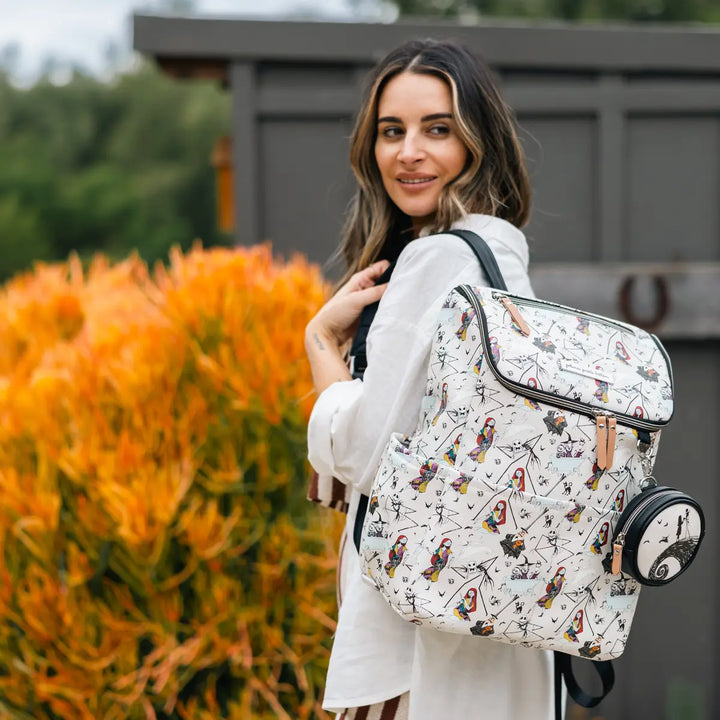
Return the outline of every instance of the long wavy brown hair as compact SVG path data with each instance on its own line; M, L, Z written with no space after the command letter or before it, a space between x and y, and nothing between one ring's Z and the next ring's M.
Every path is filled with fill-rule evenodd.
M375 158L375 146L377 135L377 111L379 98L387 82L399 73L408 72L433 75L445 81L451 90L453 110L460 138L468 149L468 160L461 174L444 187L430 232L442 232L467 213L480 213L501 217L520 228L528 222L531 194L524 153L518 138L514 114L502 98L486 63L465 47L451 41L413 40L390 52L372 71L351 138L350 160L357 182L357 190L349 208L340 249L347 269L340 286L354 273L381 258L395 255L413 237L410 219L395 206L385 190Z

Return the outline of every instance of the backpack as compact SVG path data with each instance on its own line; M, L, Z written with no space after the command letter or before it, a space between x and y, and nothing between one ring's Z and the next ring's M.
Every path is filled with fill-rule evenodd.
M438 630L556 651L556 707L559 714L559 677L563 674L572 696L587 707L597 704L613 685L609 663L597 663L604 694L594 698L578 688L569 665L572 656L603 662L622 655L642 585L664 585L685 570L696 555L704 533L704 516L698 504L683 492L659 486L651 475L661 432L673 415L673 378L668 354L655 336L636 327L587 312L509 293L490 249L482 239L468 231L452 231L472 247L490 281L490 289L464 285L453 288L440 310L428 365L427 384L415 433L409 436L393 435L384 450L369 497L361 504L354 532L363 576L405 620Z

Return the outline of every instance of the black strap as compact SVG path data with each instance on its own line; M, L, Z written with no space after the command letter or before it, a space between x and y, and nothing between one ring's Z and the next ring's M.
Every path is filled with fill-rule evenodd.
M507 287L494 255L486 241L472 231L464 230L449 230L444 234L451 234L463 240L471 248L487 278L489 286L498 289L507 291ZM365 307L360 316L357 328L349 354L351 359L351 373L354 379L358 378L362 379L367 366L366 347L366 338L380 303L376 302ZM392 262L375 284L381 284L389 281L395 266L396 262Z
M591 695L581 688L572 669L572 656L564 653L554 652L554 659L555 720L562 720L562 696L561 687L563 678L570 697L579 705L586 708L595 707L607 696L614 686L615 674L611 661L599 661L591 663L602 683L602 691L600 695Z
M507 291L507 287L492 250L482 238L474 232L466 230L449 230L443 234L451 234L461 238L470 246L477 258L488 280L489 286L500 290Z
M358 326L354 336L349 355L351 359L351 374L353 379L362 378L367 367L366 346L366 341L369 330L377 311L379 305L379 301L365 306L362 311L358 322ZM375 284L382 284L389 281L396 264L394 260L377 280Z
M563 720L562 703L562 673L560 669L560 664L559 657L560 653L554 651L553 655L554 677L554 694L555 716L555 720Z
M359 551L362 534L363 522L367 512L368 504L369 500L368 496L364 494L360 494L356 516L353 531L353 539L356 549ZM358 517L363 519L358 523Z

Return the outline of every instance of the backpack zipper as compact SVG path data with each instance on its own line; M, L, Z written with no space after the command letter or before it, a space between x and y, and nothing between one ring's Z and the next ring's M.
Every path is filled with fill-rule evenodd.
M498 298L504 306L511 316L512 320L516 323L521 333L525 336L529 336L530 332L529 327L516 306L507 296L503 295L502 296L498 295Z
M511 296L518 305L526 305L544 308L548 307L555 308L565 313L569 311L578 317L584 317L605 325L633 335L637 335L635 327L597 314L562 305L548 301L540 301L530 298L510 294L504 291L493 290L492 297L499 300L508 310L518 326L522 326L517 322L516 315L520 317L527 332L520 330L525 336L529 335L529 328L521 315L516 305L510 300ZM672 367L669 357L665 349L654 334L648 333L655 343L665 362L670 378L670 386L674 386ZM466 288L471 286L465 284Z
M617 422L615 414L603 411L597 411L595 414L596 421L597 443L597 467L601 470L608 470L612 468L614 456L617 426Z
M504 304L503 298L507 298L511 305L525 305L535 307L548 308L546 307L555 308L566 314L568 309L572 311L572 314L578 317L585 317L599 323L636 336L635 328L597 314L592 313L574 308L568 308L559 304L546 301L538 301L531 298L527 298L513 295L501 291L493 290L492 295L494 299L498 300Z
M574 411L594 419L603 411L567 398L563 398L526 387L526 386L507 379L501 375L493 361L486 334L484 330L485 314L470 285L464 284L456 288L473 307L476 315L476 320L480 330L485 356L497 380L505 387L523 396L549 404L559 408ZM614 413L615 418L621 418L624 425L633 429L656 431L665 426L668 422L658 422L646 421L621 413ZM537 304L542 307L544 303L538 302Z

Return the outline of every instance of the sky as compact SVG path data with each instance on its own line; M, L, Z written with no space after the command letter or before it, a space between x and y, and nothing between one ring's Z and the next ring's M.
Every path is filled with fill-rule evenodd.
M54 73L59 77L73 63L102 76L116 63L127 64L131 57L131 16L133 11L158 12L162 4L173 0L30 0L0 0L0 63L9 70L17 84L29 84L48 66L47 59L53 57L60 62ZM382 9L382 0L191 0L195 13L203 15L229 15L256 18L310 17L340 20L364 19L389 20L387 8ZM114 57L108 50L111 45L115 47Z

